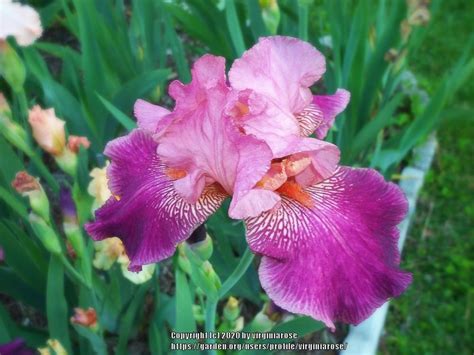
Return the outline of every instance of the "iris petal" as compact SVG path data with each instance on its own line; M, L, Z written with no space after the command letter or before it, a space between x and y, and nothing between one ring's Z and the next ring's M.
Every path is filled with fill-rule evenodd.
M162 122L163 118L168 115L170 111L160 106L149 103L140 99L135 102L134 108L134 114L137 119L139 128L155 133L159 123Z
M108 171L109 187L114 196L109 199L106 204L96 211L96 220L86 225L86 230L96 240L101 240L113 236L119 237L124 244L126 252L131 261L129 269L134 270L140 270L142 265L160 261L172 255L178 243L184 240L217 209L227 195L212 186L207 187L200 199L194 204L187 203L175 192L172 181L166 176L164 167L161 163L156 153L157 144L149 134L142 130L138 129L133 131L127 136L116 139L108 144L105 153L112 160Z
M373 169L356 169L341 167L332 177L319 184L307 188L306 192L311 196L315 206L308 208L293 200L283 197L279 208L255 218L246 220L248 242L252 250L263 255L259 273L262 286L275 303L288 311L309 315L324 322L332 329L336 320L357 324L390 298L401 294L411 281L411 275L398 269L399 253L397 248L398 232L397 226L407 211L407 202L397 185L385 182L382 176Z
M295 38L280 36L260 38L258 43L244 53L242 57L234 61L229 73L229 80L232 87L239 90L250 89L270 99L272 103L278 106L287 112L294 113L300 112L312 102L312 95L309 87L322 77L326 69L325 58L319 51L308 43Z
M346 90L342 89L338 89L335 94L331 95L315 95L313 99L313 104L317 106L322 112L322 119L321 124L317 125L315 134L318 139L323 139L326 137L327 133L334 123L336 116L344 110L348 104L350 99L350 93Z
M252 189L265 174L269 168L272 157L271 151L267 144L252 135L245 135L234 123L232 118L226 114L227 105L232 96L231 90L226 86L224 58L207 55L195 62L192 72L193 76L192 82L186 85L176 81L169 90L177 102L175 109L171 114L173 121L162 134L157 152L168 168L182 169L187 172L186 177L175 180L174 185L176 190L188 203L194 203L198 199L206 185L216 182L233 198L230 208L230 217L239 218L253 216L272 208L280 199L273 194Z

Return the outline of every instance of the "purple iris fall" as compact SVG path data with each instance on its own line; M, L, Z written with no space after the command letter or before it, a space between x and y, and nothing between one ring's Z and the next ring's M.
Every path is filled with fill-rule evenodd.
M308 43L290 37L268 37L262 39L232 64L227 82L224 58L206 55L197 60L192 70L192 80L188 85L175 80L169 85L169 93L176 103L173 111L139 100L134 106L139 128L107 144L105 154L112 160L108 169L109 187L113 195L96 213L96 220L85 227L95 241L116 235L123 241L133 270L138 270L145 264L157 262L173 255L178 243L182 242L220 206L224 199L231 197L228 216L245 221L248 245L253 252L262 256L259 272L262 287L277 305L291 312L313 316L334 330L334 321L358 324L390 298L401 294L411 282L411 275L399 270L398 233L397 226L407 211L407 201L398 186L388 182L375 170L340 166L338 147L323 140L338 114L347 106L350 95L345 89L338 89L334 95L313 95L309 89L325 73L325 60L322 54Z

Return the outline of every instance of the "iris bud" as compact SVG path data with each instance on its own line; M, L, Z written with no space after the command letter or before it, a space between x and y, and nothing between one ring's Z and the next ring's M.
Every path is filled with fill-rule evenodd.
M4 77L7 82L13 90L13 91L17 93L21 91L26 77L26 72L25 67L21 59L15 50L5 41L0 41L0 76Z
M209 260L212 255L213 251L213 245L212 240L208 234L206 233L206 229L204 223L197 228L193 232L190 236L186 241L185 246L201 259L202 261Z
M221 282L219 277L214 270L211 263L208 260L212 254L212 241L206 233L205 225L201 225L194 231L186 241L178 246L178 253L177 262L180 268L191 277L194 283L205 291L207 296L216 297L218 291L221 286Z
M271 34L276 34L280 20L280 11L277 0L260 0L259 2L262 12L262 18L265 25Z
M94 331L98 329L97 314L94 308L89 307L88 309L77 308L73 308L75 313L70 319L71 324L76 324L84 327L89 328Z
M203 309L200 305L193 304L192 307L193 316L195 320L199 323L203 323L205 319L205 317Z
M239 301L235 298L231 296L228 300L224 308L223 313L225 319L231 322L235 322L240 315L240 312Z
M82 234L80 228L76 225L68 223L63 223L63 228L66 236L78 258L82 258L84 254L84 243Z
M213 244L212 240L208 234L206 234L205 239L196 243L192 244L188 244L188 247L197 255L204 261L205 260L209 260L212 255L213 251Z
M63 150L62 154L55 156L55 158L56 162L61 169L69 175L71 176L75 176L77 169L78 160L77 156L74 152L67 148Z
M28 118L32 131L33 136L37 143L43 150L56 157L62 154L65 149L66 144L65 129L65 122L57 117L53 108L47 109L42 109L39 105L35 105L32 109L29 110Z
M32 212L29 216L29 221L35 233L42 243L47 250L53 254L59 255L62 250L56 233L42 218Z
M221 282L219 277L215 271L214 270L211 263L209 261L205 261L202 265L202 271L204 272L204 276L209 280L217 290L221 288Z
M9 106L4 96L0 92L0 130L3 134L9 143L26 153L30 153L31 151L27 143L28 141L27 134L25 130L19 125L15 122L11 120L11 111Z
M76 207L74 202L72 198L71 191L66 188L62 188L60 192L60 202L61 210L63 218L63 226L64 232L68 240L71 244L76 254L80 258L82 258L84 251L84 242L81 230L78 223Z
M162 91L160 86L159 85L151 92L150 97L152 102L159 102L161 98L162 94Z
M45 193L38 179L37 179L30 175L25 171L21 171L16 174L15 178L12 183L12 187L19 193L29 198L30 205L34 213L38 215L45 221L49 223L50 221L50 207L48 198Z
M177 262L182 271L189 275L191 272L192 266L190 261L186 255L184 248L186 248L185 244L183 243L178 246L178 253Z
M81 136L69 135L67 144L67 148L72 152L76 154L79 152L81 146L86 149L88 149L89 148L91 143L90 142L87 137Z
M222 332L237 331L242 331L244 324L244 318L240 316L240 312L239 301L235 298L231 296L224 307L223 312L223 321L220 326L218 330Z

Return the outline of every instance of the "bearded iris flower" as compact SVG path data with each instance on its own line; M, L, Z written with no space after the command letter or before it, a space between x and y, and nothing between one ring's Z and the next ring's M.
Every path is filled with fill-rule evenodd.
M308 43L290 37L266 37L233 63L226 81L224 58L204 55L193 65L191 82L187 85L175 80L170 84L169 93L176 103L173 112L138 99L135 108L139 128L107 144L105 154L112 160L108 170L109 186L113 196L96 212L96 220L85 227L96 241L115 235L122 240L131 262L130 270L139 270L142 265L159 261L172 256L178 243L183 241L216 210L227 197L231 197L229 217L244 220L249 248L262 257L259 272L262 287L277 305L291 312L310 315L333 329L335 320L357 324L390 298L403 292L411 280L411 275L399 270L398 233L397 226L407 211L407 202L400 189L373 169L357 169L339 165L339 150L335 145L321 140L349 101L349 93L341 88L333 95L314 96L309 89L325 72L325 57Z

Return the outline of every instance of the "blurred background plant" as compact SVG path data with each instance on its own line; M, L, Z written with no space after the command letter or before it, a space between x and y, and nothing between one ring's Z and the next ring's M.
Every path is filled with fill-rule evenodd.
M441 120L469 115L473 108L447 106L469 76L474 66L472 55L473 38L464 38L453 61L436 71L437 81L428 76L419 80L409 69L420 60L437 61L431 53L433 40L427 43L426 34L432 27L443 28L443 23L434 21L446 5L439 0L388 1L384 0L219 0L144 0L129 2L121 0L39 0L28 2L39 12L44 31L40 39L31 43L42 33L30 11L25 18L30 26L28 41L14 32L0 38L0 160L0 345L21 337L30 347L78 353L169 353L169 331L193 331L203 329L258 331L295 331L298 335L326 341L342 341L345 327L335 334L324 332L322 324L309 318L286 314L272 305L260 288L253 259L246 249L243 224L228 219L225 206L209 219L206 230L197 231L191 240L182 244L173 259L146 268L138 274L127 271L128 259L118 238L95 243L84 234L83 223L92 218L92 212L110 196L105 173L106 160L101 152L108 141L136 127L131 108L138 97L164 105L170 104L165 90L170 79L190 80L189 62L207 52L224 56L229 64L262 36L278 34L298 37L314 44L327 58L325 81L314 92L328 92L342 86L351 92L351 103L338 119L328 138L341 147L343 163L374 167L393 180L409 159L411 149L439 126ZM6 23L8 1L0 3L2 26Z
M468 353L474 346L474 341L470 335L474 322L472 311L474 303L474 284L472 280L474 269L474 238L474 167L469 162L474 153L474 148L471 142L474 135L474 82L471 76L454 96L450 110L443 113L437 136L439 144L438 153L419 201L414 223L409 233L401 265L413 272L415 281L404 297L392 304L386 325L386 333L380 345L380 353L385 354L401 353L406 354L430 354ZM426 29L426 37L410 61L410 66L417 75L420 83L430 94L442 83L443 75L463 51L471 33L474 3L456 0L442 3L439 10L432 17L432 25Z

